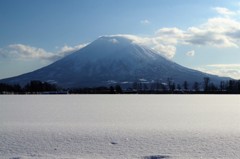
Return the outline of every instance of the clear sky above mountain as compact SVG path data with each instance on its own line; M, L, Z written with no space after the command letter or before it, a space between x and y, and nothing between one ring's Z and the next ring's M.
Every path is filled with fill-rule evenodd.
M109 0L42 0L1 0L0 3L0 72L0 78L3 78L18 75L45 66L69 54L74 51L83 47L94 40L103 35L128 34L134 37L144 45L148 46L174 61L185 66L200 70L225 76L229 76L240 79L240 52L239 48L240 44L240 3L236 0L204 0L200 1L188 0L183 1L173 0L123 0L119 1Z

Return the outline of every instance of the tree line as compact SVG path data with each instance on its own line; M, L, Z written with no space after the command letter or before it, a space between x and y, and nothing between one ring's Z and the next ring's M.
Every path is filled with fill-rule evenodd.
M234 80L222 81L217 85L213 83L209 77L203 77L202 83L198 82L189 83L186 79L182 84L177 84L169 77L166 82L162 83L157 80L153 82L149 83L138 81L133 82L131 86L126 87L119 84L113 85L108 87L104 86L100 87L84 88L79 88L63 89L54 84L49 83L36 80L31 81L22 87L18 84L12 84L0 83L0 94L68 94L123 94L181 94L236 94L240 94L240 80Z
M123 91L120 85L111 86L108 88L109 87L104 87L84 88L79 88L63 89L59 87L55 84L51 84L47 82L37 81L39 80L34 80L32 81L31 81L24 86L22 87L18 84L12 84L0 83L0 94L119 94L123 93Z
M36 80L34 80L28 83L24 86L22 87L18 84L12 84L14 85L4 83L0 83L0 93L3 94L30 94L45 93L57 92L59 90L55 84L51 84L47 82L43 82Z
M179 94L177 93L196 94L240 94L240 80L233 80L221 81L218 86L217 84L210 81L212 80L208 77L204 77L202 82L196 82L196 81L190 84L186 79L182 84L176 84L173 79L169 78L168 78L166 83L162 83L157 80L153 83L149 84L142 82L134 82L132 88L138 93L147 93L145 92L154 93L164 93L168 94L172 93Z

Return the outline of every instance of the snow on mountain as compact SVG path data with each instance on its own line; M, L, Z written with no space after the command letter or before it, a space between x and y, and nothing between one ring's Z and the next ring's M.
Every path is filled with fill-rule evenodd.
M158 53L144 46L137 44L132 37L118 35L114 36L102 36L85 47L47 66L32 72L11 78L0 80L0 82L25 84L32 80L50 81L54 82L58 85L66 88L77 87L84 87L107 86L114 83L123 84L130 83L144 79L146 83L157 80L162 82L166 82L168 78L172 80L176 83L182 84L186 79L189 83L198 82L202 82L204 77L210 77L211 81L217 83L224 79L217 76L211 75L184 67L164 57Z

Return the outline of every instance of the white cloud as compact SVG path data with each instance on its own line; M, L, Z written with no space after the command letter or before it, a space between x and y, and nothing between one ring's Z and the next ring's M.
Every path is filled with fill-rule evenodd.
M144 25L150 24L150 21L146 19L145 20L141 20L140 23L142 24L146 24Z
M217 7L213 8L216 12L222 15L227 16L231 16L236 15L236 12L235 12L223 7Z
M117 44L118 42L118 40L114 38L112 39L109 40L109 41L114 44Z
M155 34L155 39L162 43L173 44L175 45L176 44L180 41L182 40L180 39L184 39L185 35L184 31L179 29L175 27L176 28L162 28L158 30L157 31Z
M176 46L180 44L181 45L188 45L207 46L221 48L240 48L240 21L229 16L236 13L225 8L217 7L213 9L220 15L217 17L209 18L206 22L198 26L192 26L184 30L180 29L176 27L170 28L161 28L157 30L153 36L145 37L140 37L132 35L121 35L132 39L136 43L147 46L157 51L166 57L171 58L175 55L176 51ZM193 51L190 55L194 55Z
M165 36L169 36L173 37L180 38L184 37L184 32L178 28L174 27L175 28L162 28L158 30L157 30L156 34L158 35Z
M4 50L6 49L0 48L0 57L4 58L8 57L8 52L6 51Z
M190 27L185 30L181 30L181 29L175 27L173 28L161 28L155 32L155 36L150 38L152 38L159 43L168 45L172 45L183 44L188 45L209 46L221 48L233 47L238 48L240 45L240 21L231 17L229 17L230 15L234 15L236 13L225 8L216 7L215 9L220 15L221 16L217 17L210 18L204 23L198 26L194 26ZM229 16L228 17L225 15L229 15Z
M13 44L9 45L7 49L4 51L8 51L8 56L22 58L22 59L27 58L38 58L45 59L49 58L54 55L53 53L45 51L44 49L40 48L32 47L27 45L19 44Z
M159 44L154 47L152 48L157 51L166 57L171 59L172 58L174 57L176 51L176 47L172 45L167 45Z
M84 47L88 45L88 43L84 44L80 44L72 47L67 45L65 45L56 53L61 57L63 57L72 53L78 50L79 50Z
M185 54L188 56L192 56L191 57L195 55L195 51L193 50L189 51Z
M210 64L212 65L208 65L198 68L197 69L204 72L217 75L224 77L230 77L236 79L240 79L240 64Z
M88 44L82 44L71 47L66 45L64 46L59 50L55 53L51 52L49 52L41 48L38 48L22 44L12 44L5 48L0 48L0 56L4 58L14 58L22 60L25 59L37 59L44 60L55 61L73 52L78 50L87 45Z
M210 18L204 23L198 26L194 26L190 27L185 30L181 30L181 29L175 27L173 28L161 28L157 30L154 36L149 38L151 38L160 44L173 45L181 44L188 45L209 46L221 48L233 47L238 48L240 45L240 22L236 19L229 17L223 16L219 16L221 17L216 17ZM219 14L221 11L221 15L231 15L235 12L223 8L217 7L219 8L215 8Z
M170 43L166 41L163 41L157 37L142 37L133 35L125 34L119 34L115 35L110 35L109 37L119 36L120 37L124 37L129 39L134 43L142 45L152 49L156 51L160 54L168 58L170 58L174 57L176 51L176 47Z
M238 34L240 30L240 22L236 21L237 20L226 18L220 17L218 18L212 18L210 19L205 23L198 27L192 27L188 28L187 33L185 37L185 42L190 44L197 45L206 45L210 46L223 48L230 47L238 47L239 45L239 41L236 36L236 34Z

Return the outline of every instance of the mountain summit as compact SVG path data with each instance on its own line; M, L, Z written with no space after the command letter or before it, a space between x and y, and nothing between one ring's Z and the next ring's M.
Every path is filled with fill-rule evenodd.
M186 79L189 83L198 82L202 82L204 77L208 76L214 83L220 82L223 78L187 68L180 65L164 57L155 51L135 43L130 39L123 36L102 36L85 47L51 64L35 71L18 76L1 80L0 82L11 83L18 83L23 85L33 80L37 80L55 83L60 86L65 88L80 87L88 87L107 86L118 83L124 85L129 85L137 81L143 81L146 83L150 83L157 80L163 83L170 79L176 83L182 84Z

